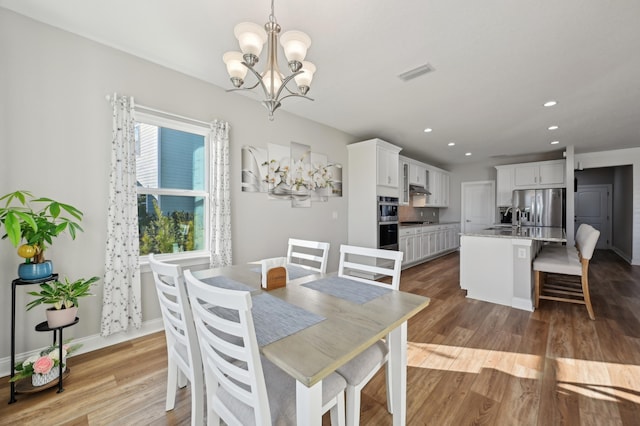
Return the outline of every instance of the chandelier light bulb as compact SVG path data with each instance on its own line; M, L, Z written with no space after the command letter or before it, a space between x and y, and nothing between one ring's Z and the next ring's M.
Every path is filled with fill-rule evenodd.
M289 63L292 72L298 71L300 67L300 63L305 59L307 51L311 44L311 40L309 36L303 32L299 31L287 31L280 38L280 42L284 50L285 55Z
M273 72L270 70L266 70L262 78L265 85L266 85L267 90L271 93L272 97L276 95L279 89L282 84L282 77L278 71ZM273 76L273 89L272 86L272 74Z
M235 87L240 87L243 83L243 81L248 71L248 68L242 64L243 56L241 52L232 51L226 52L223 56L223 60L226 65L228 73Z
M302 72L294 77L294 79L299 89L302 94L306 94L310 87L316 68L314 64L310 62L306 61L302 61Z
M267 34L263 27L257 24L249 22L243 22L238 24L234 28L234 34L238 40L240 48L243 54L248 55L256 56L256 62L261 53L263 47L267 40Z

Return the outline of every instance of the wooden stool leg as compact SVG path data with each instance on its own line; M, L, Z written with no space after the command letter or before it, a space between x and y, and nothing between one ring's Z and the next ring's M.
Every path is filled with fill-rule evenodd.
M541 289L541 280L543 279L542 274L544 274L540 271L536 270L534 273L535 292L534 303L535 308L537 309L539 305L539 300Z
M590 298L589 288L588 281L588 261L583 260L582 262L583 264L581 281L582 283L582 290L586 307L588 311L589 317L591 320L595 320L595 318Z

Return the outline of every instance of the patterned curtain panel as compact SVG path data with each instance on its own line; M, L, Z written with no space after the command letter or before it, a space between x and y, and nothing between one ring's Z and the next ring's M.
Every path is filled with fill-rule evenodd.
M131 324L136 328L141 328L142 317L140 304L141 294L139 263L139 251L136 174L134 99L120 96L114 95L111 99L113 110L113 124L108 217L108 229L106 249L104 288L101 327L101 335L105 337L114 333L127 330Z
M210 139L211 143L211 168L209 189L210 193L210 251L210 267L216 267L232 265L231 217L230 188L228 123L223 121L214 121L211 125Z

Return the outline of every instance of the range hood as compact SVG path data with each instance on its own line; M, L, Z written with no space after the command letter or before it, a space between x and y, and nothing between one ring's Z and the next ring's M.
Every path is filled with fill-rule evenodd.
M431 194L425 187L417 185L409 185L409 191L410 195L418 195L420 194L431 195Z

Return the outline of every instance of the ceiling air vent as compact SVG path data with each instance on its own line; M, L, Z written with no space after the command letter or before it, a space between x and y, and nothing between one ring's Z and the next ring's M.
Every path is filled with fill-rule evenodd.
M435 71L435 68L431 65L427 63L427 64L417 67L411 70L404 72L397 77L404 81L408 81L418 77L425 74Z

